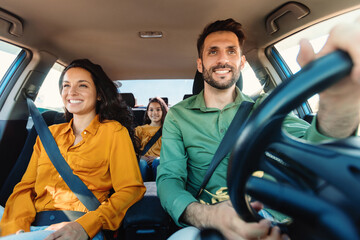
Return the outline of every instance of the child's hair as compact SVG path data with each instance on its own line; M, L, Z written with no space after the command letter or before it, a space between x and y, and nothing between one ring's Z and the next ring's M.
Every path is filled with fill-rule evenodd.
M150 124L151 122L150 118L148 116L148 112L150 104L156 102L154 103L159 103L162 111L161 124L162 126L163 124L165 119L166 113L167 115L168 108L164 100L159 97L153 97L155 98L151 98L148 105L147 106L146 112L144 116L144 124Z

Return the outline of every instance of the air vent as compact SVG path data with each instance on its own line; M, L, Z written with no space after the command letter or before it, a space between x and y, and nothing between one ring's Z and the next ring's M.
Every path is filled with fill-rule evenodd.
M142 38L161 38L163 37L163 33L160 31L141 31L143 32L139 32L139 36Z

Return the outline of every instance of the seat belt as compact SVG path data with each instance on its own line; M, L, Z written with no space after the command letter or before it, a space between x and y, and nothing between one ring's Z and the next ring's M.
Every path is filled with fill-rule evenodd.
M31 99L27 97L27 102L29 110L33 120L35 128L46 151L52 163L70 189L89 211L93 211L97 209L100 205L99 200L95 196L82 181L77 175L74 175L72 170L61 154L59 149L52 135L40 113Z
M149 141L145 146L141 154L143 156L144 156L157 140L161 137L162 133L162 127L160 127L160 128Z
M215 170L224 157L227 155L234 145L235 142L239 135L239 131L242 127L249 115L251 111L254 104L253 102L243 101L240 106L237 112L229 126L227 131L219 145L213 157L209 167L205 175L204 179L196 196L197 199L201 195L212 175Z

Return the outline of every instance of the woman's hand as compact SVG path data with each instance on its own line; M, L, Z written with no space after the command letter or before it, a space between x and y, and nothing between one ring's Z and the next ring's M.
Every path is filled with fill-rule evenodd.
M147 164L151 166L153 161L153 160L157 158L156 156L143 156L140 158L144 160L148 163Z
M16 233L17 234L15 235L24 233L26 232L22 229L21 229L17 231Z
M89 239L89 238L86 232L80 224L76 222L64 222L60 223L51 225L47 228L44 230L55 230L55 232L46 237L44 240L55 240L53 239L60 240L64 240L68 239L75 240L85 240Z

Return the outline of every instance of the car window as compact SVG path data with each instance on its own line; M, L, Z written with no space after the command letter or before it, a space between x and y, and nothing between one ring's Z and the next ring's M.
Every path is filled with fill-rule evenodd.
M55 110L61 112L63 112L63 105L61 97L59 90L59 80L62 70L63 72L64 66L56 62L48 73L43 83L35 100L36 107L37 106L40 110L40 111L48 109Z
M118 81L118 86L119 92L124 93L133 93L136 99L136 104L139 106L147 106L149 99L156 96L161 97L167 97L169 101L169 106L172 106L181 101L182 101L185 94L192 94L193 79L162 79L160 80L152 79L150 80L122 80ZM260 91L261 85L259 81L256 77L252 69L247 62L242 72L243 74L243 93L250 95Z
M6 78L6 74L21 51L23 49L21 48L13 45L6 42L0 41L0 91L0 95L2 94L10 78Z
M360 14L360 10L354 10L356 11L349 12L322 22L318 24L314 25L283 40L274 45L274 46L279 53L290 69L292 73L298 72L301 68L296 60L297 55L299 51L299 41L304 38L309 40L313 47L315 52L318 52L323 46L328 38L328 34L331 28L337 24L343 22L351 22L355 20ZM319 98L317 94L307 100L313 112L317 112L318 108L318 104Z

